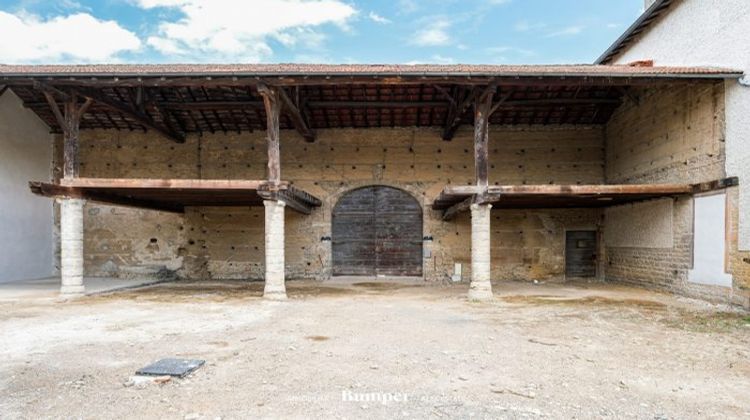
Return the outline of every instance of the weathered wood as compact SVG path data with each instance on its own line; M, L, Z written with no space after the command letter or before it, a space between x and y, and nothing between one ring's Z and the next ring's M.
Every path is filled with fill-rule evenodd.
M302 190L296 188L290 185L286 189L289 193L293 195L296 199L308 204L308 205L317 207L322 205L322 201L316 197Z
M38 195L53 198L76 198L108 204L126 207L139 208L176 213L184 213L184 206L177 204L120 196L100 191L92 191L81 188L73 187L37 182L30 182L29 185L31 192Z
M79 174L79 168L80 168L78 156L79 147L80 119L80 114L78 113L77 96L73 95L64 105L65 112L64 113L65 124L63 128L64 137L63 142L63 154L64 158L63 167L63 177L66 179L78 178Z
M277 91L287 115L288 115L296 129L307 142L314 142L315 138L315 133L311 128L297 105L291 100L283 88L279 88Z
M259 84L258 91L263 96L266 115L266 119L268 166L268 170L267 177L268 181L275 184L280 182L281 178L280 157L280 141L279 122L281 107L281 102L279 95L278 88L271 87L263 84Z
M729 177L725 178L708 182L693 184L692 188L694 193L701 193L713 191L727 188L737 186L739 185L739 177Z
M594 229L587 231L565 231L565 273L567 278L587 278L596 276L597 233Z
M313 206L299 199L299 197L295 195L288 190L269 191L265 190L259 190L258 193L264 200L283 201L286 205L288 207L296 211L306 215L312 213Z
M442 219L443 221L447 221L451 220L457 216L458 214L469 210L471 205L475 200L475 196L470 196L462 201L461 201L446 209L443 214Z
M90 106L92 102L91 98L86 98L83 104L79 104L77 95L64 92L42 83L37 82L34 86L36 89L41 90L44 95L46 100L63 132L63 178L70 179L78 177L79 173L78 151L79 145L80 120ZM61 111L55 96L61 97L64 102L63 105L63 111Z
M452 107L449 112L446 120L446 124L442 136L443 140L448 141L452 140L464 117L473 104L476 97L480 91L474 87L467 93L465 98L460 102L458 106Z
M132 119L137 123L148 129L154 130L169 139L177 143L182 143L186 140L184 135L165 125L158 123L145 113L139 110L131 104L115 100L95 89L90 89L81 87L77 87L72 90L77 94L93 100L99 105L103 106L113 111L124 115Z
M480 189L479 195L486 193L488 185L489 162L488 155L489 120L490 112L492 107L495 88L491 86L484 91L477 99L475 104L474 133L475 180L476 184Z
M30 183L33 192L50 196L66 196L84 198L113 204L169 211L180 211L188 206L261 206L263 199L282 200L292 209L305 214L310 214L313 208L322 204L319 199L301 190L289 186L284 182L276 184L263 180L210 180L188 179L106 179L77 178L61 180L59 185L52 184Z
M560 195L565 196L588 195L617 194L641 194L648 193L681 194L692 193L693 187L689 184L625 184L607 185L521 185L499 186L490 186L488 189L488 196L517 195L531 194L534 195Z
M343 196L334 207L332 218L333 275L365 275L418 276L422 274L422 210L418 202L406 192L395 188L383 186L373 186L353 190Z
M473 202L493 204L494 208L548 208L571 207L603 207L637 201L665 197L694 194L700 188L690 184L619 184L617 185L521 185L489 186L486 193L481 196L481 190L475 186L450 186L445 188L432 204L432 209L449 211L449 219L459 212L467 210L469 205Z
M60 181L61 185L69 187L119 188L126 189L136 188L139 189L189 189L212 190L255 190L262 189L269 184L267 180L246 180L192 179L146 179L124 178L77 178L75 179L64 179ZM286 189L289 183L283 182L277 185L277 189Z

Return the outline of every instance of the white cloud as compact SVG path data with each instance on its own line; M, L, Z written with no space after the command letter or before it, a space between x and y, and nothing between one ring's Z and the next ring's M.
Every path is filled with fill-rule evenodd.
M170 55L177 54L202 60L257 62L273 54L269 41L273 39L287 46L303 45L310 48L318 47L326 37L312 28L320 25L333 24L348 31L348 22L357 12L352 6L340 0L264 0L261 8L253 1L238 2L233 0L136 0L137 4L144 9L162 7L178 9L185 16L175 21L161 21L157 34L148 38L148 44L164 54Z
M368 15L368 18L374 22L381 24L389 24L393 22L389 19L384 17L376 13L371 11Z
M136 35L120 26L117 22L99 20L87 13L79 13L66 16L59 16L46 20L34 15L24 13L14 14L0 11L0 62L10 63L53 62L104 62L116 60L115 56L121 52L138 50L142 43Z
M520 32L526 32L538 30L545 28L546 24L539 22L530 22L526 20L518 21L514 26L514 30Z
M413 34L412 44L420 46L440 46L449 45L452 40L448 32L451 24L447 19L437 19L432 21L425 27Z
M579 25L575 25L573 26L569 26L557 31L549 33L546 37L553 37L568 36L580 34L584 29L584 27Z

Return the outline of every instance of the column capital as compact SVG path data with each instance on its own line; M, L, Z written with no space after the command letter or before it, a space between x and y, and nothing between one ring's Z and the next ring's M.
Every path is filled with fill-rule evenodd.
M263 203L265 207L285 207L286 205L285 201L279 200L264 200Z
M490 209L492 209L493 205L490 203L481 204L477 203L474 203L470 205L470 207L471 211L475 211L479 210L483 208Z

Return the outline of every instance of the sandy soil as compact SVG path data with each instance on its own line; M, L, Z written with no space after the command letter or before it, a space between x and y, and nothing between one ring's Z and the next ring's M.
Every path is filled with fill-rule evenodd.
M0 418L241 418L246 417L387 418L521 418L525 417L578 418L737 418L750 416L750 317L700 302L625 287L578 284L538 286L510 282L496 285L497 300L486 304L469 303L463 298L466 286L432 287L370 283L349 285L289 282L290 301L270 303L259 298L262 285L236 282L164 284L110 295L89 297L71 302L0 303ZM164 357L204 358L207 364L187 378L143 386L127 386L136 369Z

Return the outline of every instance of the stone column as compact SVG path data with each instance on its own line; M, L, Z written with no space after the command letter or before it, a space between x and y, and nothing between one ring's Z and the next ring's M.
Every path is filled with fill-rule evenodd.
M490 250L491 246L490 237L491 204L471 204L471 221L472 225L471 240L471 281L468 296L470 300L487 300L492 299L491 274L491 254Z
M72 297L84 294L83 273L84 275L83 242L83 213L85 200L66 198L61 200L60 215L61 257L61 295L65 297Z
M285 278L285 262L284 251L285 242L284 238L285 232L284 213L285 203L282 201L268 200L264 200L265 212L265 277L264 298L278 300L286 299Z

